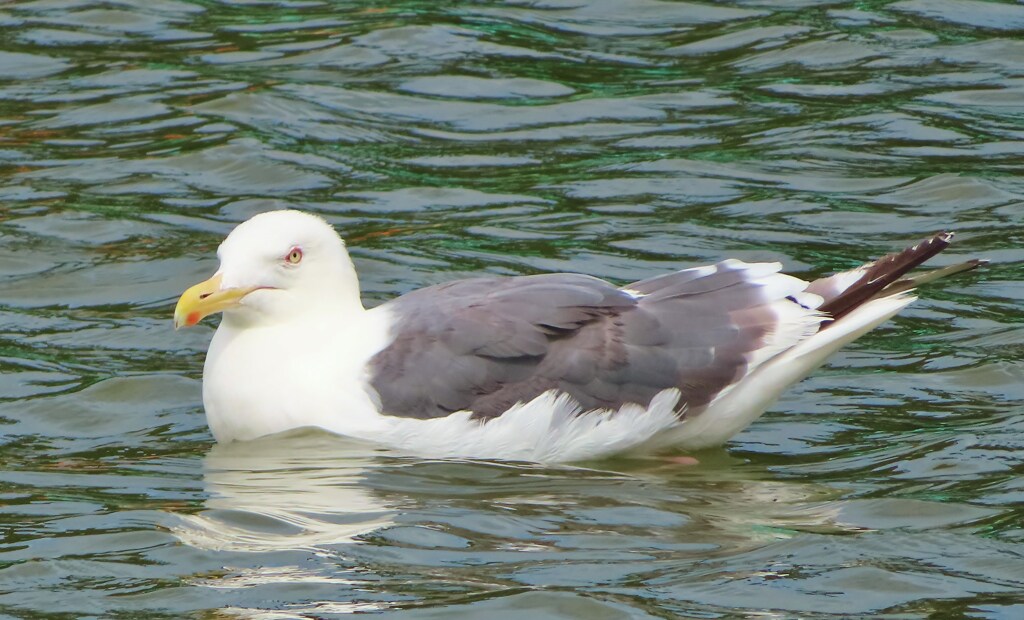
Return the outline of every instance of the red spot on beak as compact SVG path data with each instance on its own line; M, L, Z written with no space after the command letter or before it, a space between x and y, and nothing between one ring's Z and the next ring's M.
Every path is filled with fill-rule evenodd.
M187 315L186 320L186 325L190 327L196 325L201 318L199 312L192 312Z

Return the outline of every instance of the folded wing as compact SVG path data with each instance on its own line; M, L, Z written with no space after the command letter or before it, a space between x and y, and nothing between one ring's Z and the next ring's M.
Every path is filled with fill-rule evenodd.
M647 406L654 396L670 387L681 391L680 409L692 416L761 363L817 331L824 317L814 309L822 298L804 293L807 282L778 273L780 265L725 261L715 265L689 269L642 281L621 289L593 277L565 274L463 280L415 291L384 305L393 322L392 343L370 360L370 383L378 395L383 414L429 419L467 410L480 418L498 417L518 402L526 402L551 389L570 395L584 409L617 409L628 402Z

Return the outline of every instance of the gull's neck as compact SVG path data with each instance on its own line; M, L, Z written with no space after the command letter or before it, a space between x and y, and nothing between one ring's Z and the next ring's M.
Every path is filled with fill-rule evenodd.
M330 325L354 325L360 323L367 313L358 295L354 296L335 296L317 299L315 303L305 306L300 309L286 307L284 311L276 312L271 316L249 312L224 312L221 322L221 327L233 331L240 331L248 329L281 327L289 329L295 329L303 326Z

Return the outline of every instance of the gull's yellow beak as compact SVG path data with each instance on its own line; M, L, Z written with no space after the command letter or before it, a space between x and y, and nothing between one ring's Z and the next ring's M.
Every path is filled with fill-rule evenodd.
M239 304L240 300L258 287L221 289L222 276L218 274L211 278L189 288L182 294L177 303L174 314L174 325L175 329L194 326L203 318L211 314L223 311Z

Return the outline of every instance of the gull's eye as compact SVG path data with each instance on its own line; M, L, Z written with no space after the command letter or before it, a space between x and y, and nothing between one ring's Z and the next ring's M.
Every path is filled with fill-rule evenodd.
M291 249L285 258L286 262L293 265L298 264L302 260L303 254L302 250L297 247Z

